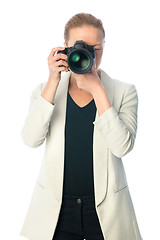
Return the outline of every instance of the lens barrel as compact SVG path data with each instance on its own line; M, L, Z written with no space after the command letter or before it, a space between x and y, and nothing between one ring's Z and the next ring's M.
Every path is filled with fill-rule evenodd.
M68 65L71 71L72 71L78 74L84 74L90 71L93 65L93 57L91 53L86 49L82 48L78 49L75 49L69 53L68 58Z
M68 64L68 66L72 72L74 72L78 74L84 74L90 71L93 65L93 60L95 57L95 51L93 47L94 46L88 45L82 41L76 41L73 46L74 47L65 48L64 50L56 52L58 53L62 53L67 55L68 56L67 60Z

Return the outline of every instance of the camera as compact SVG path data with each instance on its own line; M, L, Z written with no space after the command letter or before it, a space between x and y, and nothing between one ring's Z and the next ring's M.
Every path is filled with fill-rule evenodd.
M84 74L90 71L93 65L93 60L95 57L95 50L93 46L92 45L88 45L83 41L76 41L72 47L65 48L64 50L56 52L58 53L56 54L63 53L61 54L66 54L68 58L67 59L68 66L72 72L79 74Z

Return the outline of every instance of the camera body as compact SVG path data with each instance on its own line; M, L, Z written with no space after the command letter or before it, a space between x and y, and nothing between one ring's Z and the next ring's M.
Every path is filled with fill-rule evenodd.
M58 53L56 54L63 53L61 54L66 54L68 58L67 59L68 66L70 69L72 71L78 74L84 74L90 71L93 65L93 60L95 57L95 50L93 46L92 45L88 45L83 41L76 41L72 47L65 48L64 50L56 52Z

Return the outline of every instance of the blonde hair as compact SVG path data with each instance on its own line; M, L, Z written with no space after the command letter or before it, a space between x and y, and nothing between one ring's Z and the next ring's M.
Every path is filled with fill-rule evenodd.
M96 18L96 17L91 14L85 13L79 13L75 15L71 18L69 20L66 24L65 26L64 35L64 39L66 43L68 43L69 37L69 31L74 28L77 28L82 26L87 25L94 27L101 30L103 34L104 39L105 37L105 31L101 20Z

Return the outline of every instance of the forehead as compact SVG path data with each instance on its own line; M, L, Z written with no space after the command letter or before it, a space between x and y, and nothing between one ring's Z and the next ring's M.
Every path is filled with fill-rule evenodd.
M71 45L73 45L75 41L80 40L81 40L87 43L85 44L93 45L99 43L101 44L103 40L103 35L102 31L97 28L90 26L81 26L83 27L79 27L70 29L69 36L68 44Z

